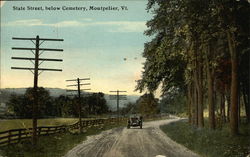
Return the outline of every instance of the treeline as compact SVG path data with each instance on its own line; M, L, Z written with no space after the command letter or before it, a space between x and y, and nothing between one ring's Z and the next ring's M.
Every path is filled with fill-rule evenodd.
M143 116L143 117L147 117L161 113L160 112L159 100L157 98L156 99L152 93L147 93L143 95L134 103L128 103L125 107L121 109L121 115L125 116L128 115L135 114L139 114Z
M208 104L209 120L209 126L212 130L216 128L216 116L223 122L229 121L232 135L238 134L238 129L240 118L241 108L241 104L243 104L246 116L247 122L250 122L249 87L249 55L250 51L249 44L249 2L246 0L200 0L202 1L194 0L169 0L165 1L161 0L148 0L148 11L152 11L154 15L153 19L147 22L148 29L145 34L154 38L151 41L145 44L143 55L146 59L142 79L138 81L136 89L141 91L146 90L153 92L160 86L162 87L163 95L167 95L179 89L184 90L186 94L189 119L190 124L200 128L204 127L204 107ZM220 104L217 116L215 113L216 108L215 104Z
M185 91L184 91L180 89L176 89L167 94L163 95L159 103L160 107L161 114L162 113L168 113L176 115L185 116L186 116L187 107L186 102L187 104L187 99L185 95L186 94Z
M109 107L108 107L103 93L92 93L88 95L81 98L80 102L79 101L78 97L71 97L63 95L56 97L51 97L49 91L42 87L38 87L38 94L39 95L38 102L38 113L37 113L39 118L54 117L78 117L79 113L79 107L78 105L79 103L83 106L81 111L83 116L87 116L97 114L104 114L110 112ZM32 118L32 106L34 99L33 92L33 88L28 88L25 93L26 94L20 95L11 95L9 102L7 103L8 109L15 117L20 118Z

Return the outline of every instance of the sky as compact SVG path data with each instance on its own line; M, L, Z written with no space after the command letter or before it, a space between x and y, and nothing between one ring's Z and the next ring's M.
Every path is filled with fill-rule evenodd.
M33 87L33 75L30 71L20 70L11 70L11 67L33 67L33 63L23 60L12 60L11 57L34 57L31 51L17 51L10 49L13 47L35 47L31 41L24 41L12 40L12 37L28 37L33 38L38 35L42 38L55 38L64 39L64 42L46 41L40 47L47 48L56 48L63 49L63 52L57 52L47 51L41 54L40 58L52 58L63 59L63 62L44 62L38 67L63 69L63 72L44 72L39 75L38 86L57 88L65 88L68 83L64 80L79 78L90 78L90 81L86 81L82 82L92 84L81 88L91 88L91 92L100 92L109 93L110 90L126 90L128 94L139 95L140 93L134 91L136 84L136 80L140 79L144 60L142 56L145 42L150 41L150 37L145 36L143 33L147 28L145 23L152 18L152 15L145 10L147 1L141 0L139 1L41 1L37 2L27 1L9 1L1 2L1 65L1 88L10 88ZM86 7L88 11L78 10L79 11L61 10L53 11L49 10L45 10L45 7L67 7ZM118 7L118 10L108 10L104 11L96 10L89 10L90 6L99 7ZM42 7L44 11L34 10L27 10L28 7ZM14 7L19 8L24 6L25 10L13 10ZM126 6L128 10L122 10L120 6Z

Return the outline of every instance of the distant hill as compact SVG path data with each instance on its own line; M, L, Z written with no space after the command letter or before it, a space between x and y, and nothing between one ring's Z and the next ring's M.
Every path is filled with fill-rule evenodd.
M5 88L0 90L2 91L1 92L5 93L14 94L24 94L27 88ZM66 89L56 88L47 88L45 89L49 91L51 96L56 97L60 96L61 95L66 95L67 93L66 94Z
M119 103L119 107L126 107L124 106L130 102L133 103L137 102L135 101L141 96L133 95L127 95L127 100L121 100ZM105 98L107 102L107 103L111 109L112 110L116 110L117 106L117 101L115 100L111 100L109 99L109 95L105 94Z
M18 94L16 95L24 94L27 88L2 88L0 92L0 102L4 103L8 102L9 98L10 98L11 94ZM56 88L45 88L51 93L49 94L53 97L59 97L61 95L67 95L66 89ZM125 104L128 104L129 102L133 103L141 96L133 95L127 95L127 100L121 100L119 104L119 105L121 108L125 106ZM107 102L107 103L111 110L116 110L117 103L116 100L110 100L109 98L109 94L105 94L105 98Z

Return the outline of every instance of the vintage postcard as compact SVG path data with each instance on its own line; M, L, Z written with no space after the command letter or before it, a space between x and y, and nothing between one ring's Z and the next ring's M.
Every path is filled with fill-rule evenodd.
M82 0L64 1L56 0L44 1L9 0L0 2L1 37L0 44L0 157L145 157L250 157L250 144L249 67L249 1L245 0L198 1L172 0Z

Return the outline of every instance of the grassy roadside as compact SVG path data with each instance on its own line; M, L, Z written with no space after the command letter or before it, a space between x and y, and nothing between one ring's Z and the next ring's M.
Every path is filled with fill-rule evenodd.
M3 131L14 129L27 128L31 128L32 126L32 119L0 119L0 132ZM50 118L46 119L38 119L38 126L52 126L67 125L72 124L78 121L78 118Z
M185 121L180 121L165 125L160 127L170 138L204 157L246 157L250 152L250 125L240 125L240 135L236 137L231 137L228 124L225 124L221 129L215 130L211 130L207 128L201 129L197 129L191 126Z
M0 119L0 132L3 131L5 131L13 129L28 128L32 128L32 119ZM77 118L49 118L45 119L38 119L38 126L53 126L68 125L76 123L79 119ZM82 120L88 120L92 119L105 118L105 115L101 116L99 116L95 118L82 118ZM145 121L148 121L157 120L167 118L165 117L159 118L159 117L157 118L153 118L149 119L149 118Z
M87 136L97 134L105 130L111 129L117 127L125 126L125 123L122 123L118 125L116 124L108 126L104 126L103 128L97 127L89 128L86 133L79 134L75 133L56 134L54 135L46 136L39 138L39 143L37 147L33 148L30 140L28 140L21 142L21 143L3 147L0 148L0 156L9 157L61 157L78 144L85 140Z

